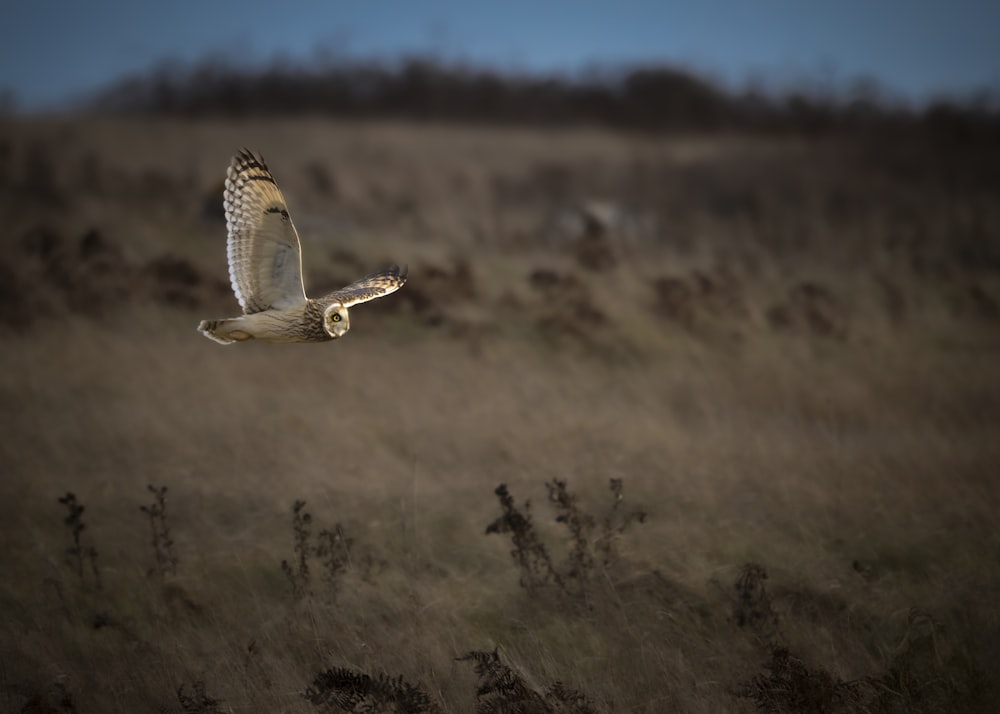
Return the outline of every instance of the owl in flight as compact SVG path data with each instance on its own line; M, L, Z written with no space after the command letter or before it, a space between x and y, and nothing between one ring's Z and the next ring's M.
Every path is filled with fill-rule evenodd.
M231 285L244 313L239 317L201 322L197 328L205 336L222 344L251 340L280 343L329 341L343 336L350 328L348 307L387 295L399 289L406 281L407 267L393 266L362 278L345 287L315 299L306 297L303 285L300 242L281 192L263 160L244 148L232 159L225 182L224 203L228 234L227 249Z

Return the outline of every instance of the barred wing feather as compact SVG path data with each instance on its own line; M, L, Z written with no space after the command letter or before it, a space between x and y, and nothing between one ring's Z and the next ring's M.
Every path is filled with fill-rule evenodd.
M364 277L324 297L323 302L338 302L345 307L349 307L387 295L397 290L406 282L407 272L407 267L390 266L391 267Z
M232 287L245 315L275 308L282 309L297 306L306 301L303 285L300 241L281 192L263 160L245 149L234 157L228 170L225 184L224 203L228 234L227 251Z

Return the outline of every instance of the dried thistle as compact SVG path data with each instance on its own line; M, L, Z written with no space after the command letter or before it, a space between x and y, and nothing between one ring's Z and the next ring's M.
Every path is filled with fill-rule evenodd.
M523 514L517 507L505 484L500 484L494 491L500 502L503 514L486 528L486 533L510 534L514 547L511 554L521 571L520 583L524 588L533 589L554 581L562 591L566 589L561 577L554 567L547 550L535 531L530 517L530 502L525 501Z
M310 572L308 562L311 550L310 541L312 516L304 510L306 502L302 500L296 500L293 505L293 519L292 523L293 535L293 548L296 558L296 563L294 567L286 560L282 560L281 567L291 583L294 596L299 597L306 595L309 591Z
M510 553L521 570L521 586L531 589L554 582L563 593L570 593L566 581L573 581L576 594L583 594L585 582L591 578L596 564L595 553L600 555L602 564L608 566L615 557L614 542L632 522L644 522L646 514L640 510L626 514L619 508L623 499L622 479L611 479L611 488L614 498L609 515L603 521L600 534L595 537L598 520L581 508L575 495L568 490L565 480L554 479L546 483L549 500L557 510L556 522L565 524L569 530L572 544L565 565L558 569L554 566L547 550L534 529L530 513L530 502L525 502L523 512L518 509L505 484L500 484L495 491L502 507L502 515L487 527L486 533L510 533L514 548Z
M84 562L88 561L96 588L101 589L100 573L97 564L98 553L93 545L84 545L82 541L82 534L86 527L82 519L85 507L77 501L74 493L68 491L65 496L58 498L58 502L66 506L69 514L64 518L64 523L70 531L73 545L65 551L70 560L74 565L81 583L84 581Z
M733 610L733 619L738 627L748 627L766 642L771 642L778 634L778 616L773 608L764 583L767 578L766 570L760 564L748 563L743 566L734 585L737 595Z
M315 551L317 557L321 559L325 570L325 579L332 590L336 592L339 582L340 575L349 567L351 560L351 548L353 544L353 539L347 537L340 523L336 523L333 529L323 529L318 536L318 544Z
M567 490L565 481L554 479L546 483L549 499L555 506L558 512L556 520L566 525L570 532L572 540L572 546L565 571L567 577L581 582L589 578L594 565L594 560L591 550L590 542L595 523L594 518L579 507L575 496Z
M609 484L613 499L610 511L603 521L601 532L595 543L594 549L601 557L602 562L606 567L616 560L617 556L616 545L617 541L633 522L644 523L647 517L646 513L640 509L626 513L621 508L624 501L624 493L623 478L610 478Z
M167 486L158 487L150 484L146 489L153 494L154 499L152 504L139 506L140 510L148 517L151 531L151 544L154 551L155 565L147 571L147 575L152 575L155 571L163 581L168 574L175 575L177 567L179 561L173 550L173 542L167 520L166 498Z

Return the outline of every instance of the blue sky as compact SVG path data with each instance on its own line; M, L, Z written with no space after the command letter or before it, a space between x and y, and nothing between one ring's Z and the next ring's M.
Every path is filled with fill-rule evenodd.
M0 89L13 90L18 106L29 110L51 107L165 59L192 61L211 53L258 64L278 55L304 61L319 54L369 57L431 52L444 58L525 70L570 71L590 64L661 61L684 64L739 87L755 76L777 86L813 77L842 85L858 75L871 75L906 98L920 99L936 93L962 94L985 86L1000 95L1000 3L995 0L866 0L659 0L549 0L490 2L483 0L359 0L350 3L333 0L219 0L147 2L143 0L0 0Z

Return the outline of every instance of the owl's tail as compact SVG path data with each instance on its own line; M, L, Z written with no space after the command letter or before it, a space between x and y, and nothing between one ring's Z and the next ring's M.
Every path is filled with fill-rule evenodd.
M226 323L232 322L232 320L202 320L197 327L198 331L208 338L218 343L226 345L235 343L239 339L226 329Z

